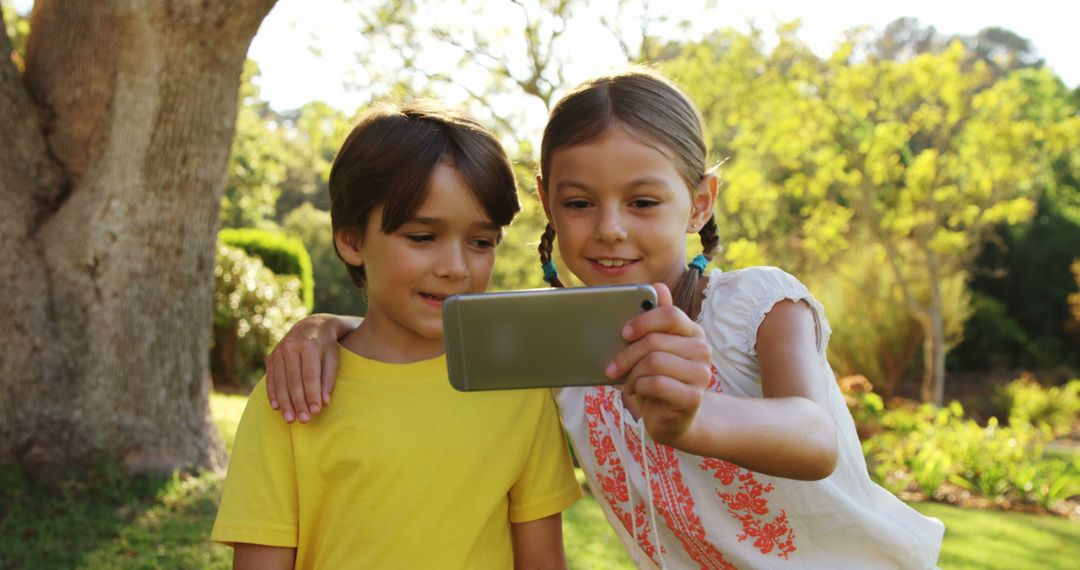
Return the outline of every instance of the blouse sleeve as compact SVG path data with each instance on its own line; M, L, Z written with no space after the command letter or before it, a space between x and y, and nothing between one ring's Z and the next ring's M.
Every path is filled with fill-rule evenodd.
M724 274L707 297L713 306L716 333L727 338L726 347L756 360L756 341L759 328L765 317L777 303L784 300L803 301L811 308L814 317L817 349L820 357L824 358L831 330L828 324L823 307L810 293L804 284L793 276L775 267L753 267Z

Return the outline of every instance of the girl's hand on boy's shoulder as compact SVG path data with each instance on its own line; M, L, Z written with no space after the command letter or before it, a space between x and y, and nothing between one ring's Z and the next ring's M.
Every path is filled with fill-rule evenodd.
M658 306L637 316L627 324L623 331L623 337L631 343L616 356L605 372L611 378L626 377L623 387L624 394L636 398L640 405L640 413L651 436L658 442L673 446L690 428L710 379L711 351L702 328L672 303L670 291L663 283L654 284L658 297Z
M286 422L291 423L297 419L302 423L308 422L313 414L319 413L323 406L329 405L336 378L338 359L338 332L339 318L332 315L317 314L309 316L293 326L266 358L266 382L267 396L273 409L281 411Z

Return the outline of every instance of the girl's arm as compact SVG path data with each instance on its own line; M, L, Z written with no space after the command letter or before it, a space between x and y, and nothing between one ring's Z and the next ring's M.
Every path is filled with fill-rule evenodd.
M794 479L813 480L827 477L835 468L838 452L836 425L828 414L827 387L830 379L824 377L816 346L816 333L812 311L806 303L785 300L774 305L759 328L756 344L764 399L734 397L715 393L708 394L680 448L695 454L722 458L757 472Z
M314 314L295 324L266 358L267 395L273 409L282 411L284 419L288 424L299 418L302 424L310 420L310 414L318 413L323 405L330 405L330 395L334 388L338 361L338 340L359 326L363 318L320 314Z
M236 543L234 547L233 566L234 570L261 570L292 569L295 564L296 548L278 547L245 543Z
M827 411L827 382L818 359L813 313L807 304L783 301L775 305L759 327L756 344L764 398L744 398L704 391L700 369L702 362L695 334L673 317L639 315L633 322L632 343L617 360L609 375L626 370L634 393L641 402L641 415L654 440L697 455L720 458L757 472L794 479L811 480L827 477L835 467L838 451L836 427Z
M563 546L561 514L557 513L544 518L522 523L512 523L511 528L514 556L514 570L530 569L541 570L566 570L568 566Z

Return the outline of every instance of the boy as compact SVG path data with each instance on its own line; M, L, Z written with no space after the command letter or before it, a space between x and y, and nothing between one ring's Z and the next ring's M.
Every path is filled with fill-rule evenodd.
M251 398L239 426L224 492L212 539L234 545L235 568L452 568L565 567L560 512L580 497L552 397L548 390L460 393L449 387L443 350L441 303L448 295L486 290L500 233L519 209L511 165L496 139L472 120L429 105L396 110L380 109L368 114L347 138L334 163L329 181L335 245L355 284L366 289L369 309L362 324L341 341L335 404L309 425L284 425L262 397Z

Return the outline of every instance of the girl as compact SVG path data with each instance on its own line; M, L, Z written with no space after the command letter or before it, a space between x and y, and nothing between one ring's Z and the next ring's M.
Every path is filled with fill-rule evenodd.
M830 331L822 307L798 280L776 268L756 267L730 272L704 272L719 243L711 208L717 193L717 177L708 171L700 116L686 96L659 74L639 68L590 80L563 98L552 111L541 146L541 170L537 182L549 223L540 241L540 257L547 282L561 287L551 257L554 242L569 270L587 286L656 281L665 306L638 316L623 331L630 344L605 371L609 377L627 377L621 389L604 386L562 389L557 395L562 418L592 490L613 527L640 567L690 568L931 568L936 562L944 529L939 521L922 516L870 480L853 423L825 356ZM352 324L319 316L295 331L271 356L272 401L314 412L320 405L304 393L319 395L318 369L335 364L319 354ZM699 233L704 251L686 266L685 233ZM669 288L679 308L670 306Z

